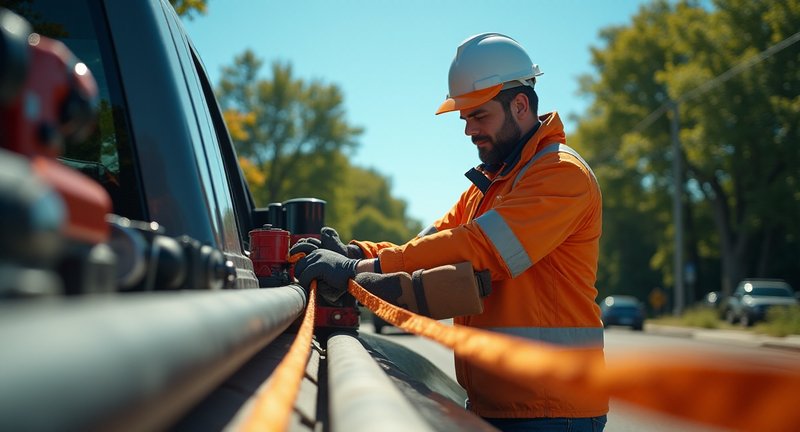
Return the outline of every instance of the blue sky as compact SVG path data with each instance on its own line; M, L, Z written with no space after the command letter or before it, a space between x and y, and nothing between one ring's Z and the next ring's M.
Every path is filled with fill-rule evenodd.
M456 48L466 37L483 32L501 32L516 39L545 73L536 84L540 99L540 113L557 110L566 124L567 136L575 126L569 114L580 114L591 102L577 95L579 75L591 73L590 46L600 47L599 31L609 26L628 24L641 5L649 2L640 0L516 0L412 0L394 1L340 0L334 1L312 0L282 1L244 0L208 0L208 14L183 21L214 83L219 81L222 66L231 64L235 56L250 48L264 61L263 78L269 78L269 64L274 61L291 63L296 78L321 80L342 88L348 122L366 129L351 157L356 165L375 168L391 180L393 194L407 201L409 215L428 225L449 209L469 183L462 174L479 163L476 148L464 134L463 124L456 113L433 115L447 93L447 73Z

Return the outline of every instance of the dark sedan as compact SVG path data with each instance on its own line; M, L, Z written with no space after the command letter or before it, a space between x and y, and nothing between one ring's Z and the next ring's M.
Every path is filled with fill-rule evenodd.
M610 325L621 326L628 326L635 330L642 331L645 316L643 304L636 298L632 296L616 295L607 297L600 303L601 311L601 316L605 328Z

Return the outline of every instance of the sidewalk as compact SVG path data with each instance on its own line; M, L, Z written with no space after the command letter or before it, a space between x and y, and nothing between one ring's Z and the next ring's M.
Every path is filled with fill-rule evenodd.
M792 335L784 337L775 337L758 334L749 331L741 330L719 329L707 329L664 325L658 324L645 323L644 328L645 332L668 336L683 337L712 342L719 343L735 344L753 347L763 347L787 350L800 352L800 335Z

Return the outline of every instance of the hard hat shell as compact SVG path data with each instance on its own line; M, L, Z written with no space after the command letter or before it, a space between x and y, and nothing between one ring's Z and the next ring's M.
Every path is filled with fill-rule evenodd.
M447 98L435 114L475 107L489 101L503 89L504 83L507 87L516 85L528 85L532 87L536 76L542 75L538 65L533 64L527 53L517 41L505 35L497 33L483 33L469 38L460 45L449 69L449 93Z

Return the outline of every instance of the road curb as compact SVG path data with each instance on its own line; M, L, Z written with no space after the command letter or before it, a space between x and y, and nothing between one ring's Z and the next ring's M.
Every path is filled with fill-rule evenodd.
M800 346L796 346L792 344L786 344L770 342L763 342L762 346L767 348L780 349L792 351L800 353Z
M645 323L645 332L667 336L689 338L710 342L725 344L732 344L753 347L763 347L773 349L777 349L800 352L800 336L794 335L781 338L756 334L749 332L737 330L727 330L707 329L684 327Z
M685 327L671 326L647 323L647 321L644 325L644 332L651 333L668 336L690 338L694 336L694 330L690 328Z

